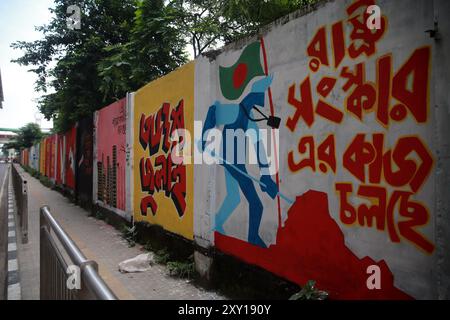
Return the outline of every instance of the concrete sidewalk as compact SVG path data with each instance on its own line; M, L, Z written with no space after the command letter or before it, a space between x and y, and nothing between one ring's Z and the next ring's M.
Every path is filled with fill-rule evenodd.
M6 292L7 284L7 260L8 228L8 183L7 178L9 169L9 165L0 162L0 300L5 300L7 291Z
M169 277L165 266L155 264L150 271L139 273L123 274L118 271L118 263L144 252L140 245L129 249L126 241L122 239L120 232L103 221L88 216L88 212L72 203L60 194L45 187L36 179L25 173L28 183L29 198L28 202L29 214L29 244L22 245L18 240L18 257L20 268L20 274L22 290L22 299L39 299L39 208L44 205L50 206L51 212L56 219L88 258L98 262L100 275L120 299L175 299L179 300L192 299L225 299L221 295L196 287L188 280Z

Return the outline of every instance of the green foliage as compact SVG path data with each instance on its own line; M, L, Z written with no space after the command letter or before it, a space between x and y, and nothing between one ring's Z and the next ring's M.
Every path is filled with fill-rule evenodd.
M166 247L159 249L153 245L151 241L148 241L144 246L144 250L148 251L153 253L155 262L159 264L166 265L169 261L171 257L170 253Z
M52 183L50 179L48 177L41 175L39 175L39 180L45 187L50 188L52 187Z
M129 246L130 247L134 247L136 243L137 233L136 228L135 226L129 227L125 225L122 228L122 236L127 242Z
M192 254L188 259L182 260L173 260L167 248L157 249L154 248L150 241L144 245L144 250L153 252L154 257L154 261L159 264L167 266L168 273L170 276L184 278L191 278L195 272L193 257Z
M237 39L247 35L256 33L259 28L281 17L307 5L317 2L319 0L171 0L168 6L172 8L177 26L180 32L184 34L193 48L195 57L204 52L215 48L220 44L233 42Z
M51 19L48 24L35 28L43 35L42 39L31 42L19 41L12 43L12 47L23 51L23 55L13 61L28 68L37 75L36 88L42 95L38 102L38 108L46 119L54 119L55 132L64 132L77 121L98 109L124 97L126 92L136 90L148 82L170 72L187 61L185 50L187 44L192 45L195 56L246 35L257 32L259 27L301 7L318 0L55 0ZM78 5L81 10L81 29L70 30L66 24L67 15L66 10L69 5Z
M29 169L31 169L31 173L32 177L37 178L35 179L39 179L40 175L41 175L40 172L31 168Z
M43 133L41 131L40 126L35 123L29 123L24 126L20 128L18 132L13 141L6 143L2 148L6 150L9 149L14 149L19 150L30 147L37 142L43 137Z
M49 24L37 28L43 35L43 39L32 42L19 41L12 44L13 48L24 50L24 55L13 61L22 65L33 67L30 71L37 73L36 89L44 94L38 102L38 107L47 120L53 118L55 126L59 132L69 128L71 124L83 117L90 114L98 108L105 104L113 101L112 96L104 99L100 91L101 80L97 72L97 64L108 56L103 49L107 46L127 42L131 29L135 8L135 0L55 0L55 7L51 11L53 16ZM66 8L70 5L78 5L81 9L81 29L69 30L66 25Z
M14 149L14 145L13 144L9 144L7 143L8 144L3 144L1 150L1 152L3 157L7 157L8 155L8 150L10 149Z
M216 47L226 34L233 33L233 21L224 21L223 10L223 6L226 1L220 0L172 0L169 5L173 14L175 24L179 32L185 36L193 49L195 57L207 50Z
M155 262L159 264L163 264L164 265L168 263L170 258L170 255L167 249L168 248L164 248L154 252L155 258Z
M289 300L324 300L328 298L328 293L324 291L319 290L315 288L315 284L316 282L312 280L309 280L301 290L301 291L291 296Z
M95 213L94 217L99 220L103 220L105 217L105 216L101 210L97 210Z
M117 98L123 97L127 91L135 90L149 82L170 72L187 61L185 51L185 41L173 25L173 11L164 5L164 1L160 0L139 1L134 19L129 41L122 44L107 46L104 50L109 56L100 63L98 68L102 83L100 89L105 97L110 96Z
M192 278L193 275L195 271L194 262L192 261L169 261L167 264L168 272L169 270L169 275L176 277L183 278Z
M37 179L40 179L40 172L31 167L27 166L22 166L23 169L33 177Z
M161 254L164 254L168 252L166 248L163 248L161 249L151 241L149 239L143 246L144 250L155 253L155 254L160 251ZM142 221L139 223L143 223Z
M260 27L268 24L279 18L308 5L315 3L318 0L257 0L259 1L251 0L226 0L224 6L224 15L242 26L246 33L252 33L257 31Z
M152 241L147 241L144 245L143 247L145 251L150 251L148 252L155 251L151 242Z

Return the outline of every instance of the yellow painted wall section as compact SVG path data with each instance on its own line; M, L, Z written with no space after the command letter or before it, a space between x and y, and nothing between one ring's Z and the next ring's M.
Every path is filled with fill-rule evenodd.
M173 129L181 127L182 122L184 122L184 128L192 134L194 129L194 96L195 62L191 62L163 77L148 84L137 91L134 100L134 209L134 221L144 221L161 226L165 229L189 239L193 240L193 205L194 197L193 164L173 164L169 158L174 147L174 143L167 142ZM154 134L160 124L162 132L160 137Z
M46 149L46 140L45 138L41 140L40 145L40 166L39 170L42 175L46 174L45 173L45 169Z

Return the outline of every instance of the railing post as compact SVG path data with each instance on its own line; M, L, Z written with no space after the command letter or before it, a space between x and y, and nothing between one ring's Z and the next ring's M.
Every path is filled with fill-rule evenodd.
M23 182L22 187L23 185L22 194L22 217L21 221L22 233L22 243L28 243L28 191L27 180L23 180Z
M45 278L47 269L45 255L45 232L46 230L44 226L40 226L40 250L39 254L40 260L40 298L41 300L46 299L47 299L46 291L47 279Z
M40 250L39 254L40 258L40 300L46 300L50 298L48 294L48 260L49 258L46 253L48 249L47 246L47 238L46 238L50 231L45 219L43 213L44 208L50 209L46 206L41 208L40 209L39 217L40 225L39 223L40 235Z
M28 193L27 182L19 171L19 165L13 163L11 167L12 175L12 179L17 210L17 214L19 218L19 222L20 228L22 235L22 243L28 243Z
M98 264L94 261L88 260L69 236L52 216L48 207L45 206L40 209L40 229L41 233L40 238L40 256L41 270L40 274L41 288L41 299L56 299L69 298L83 299L116 300L117 298L100 276L98 273ZM68 264L59 250L60 246L55 244L53 235L58 239L72 263L78 267L80 272L81 290L67 288L68 271L67 270ZM55 288L59 288L54 292L51 290Z

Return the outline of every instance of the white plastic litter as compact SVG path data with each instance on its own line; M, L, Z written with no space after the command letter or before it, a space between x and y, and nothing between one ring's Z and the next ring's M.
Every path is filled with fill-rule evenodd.
M141 254L133 258L123 261L119 263L119 271L123 273L129 273L144 272L150 270L154 262L154 258L152 254L151 253L147 253L145 254Z

